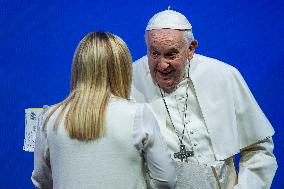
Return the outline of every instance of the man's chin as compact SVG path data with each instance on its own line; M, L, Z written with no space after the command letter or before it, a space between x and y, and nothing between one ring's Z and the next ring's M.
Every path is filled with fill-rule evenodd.
M173 82L168 83L170 82L158 82L159 87L165 91L168 92L172 92L175 88L174 84L173 83Z

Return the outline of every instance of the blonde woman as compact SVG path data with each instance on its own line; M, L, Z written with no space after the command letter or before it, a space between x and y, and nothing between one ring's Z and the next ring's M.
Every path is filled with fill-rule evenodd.
M176 177L174 165L160 134L155 118L146 106L129 101L130 88L132 75L131 70L132 60L127 46L119 37L107 32L91 32L83 38L75 51L72 68L71 90L69 96L63 101L58 104L48 108L43 126L38 131L34 159L34 170L32 176L32 182L38 188L66 188L70 189L101 188L121 188L125 189L146 188L143 170L143 158L147 163L150 175L154 179L150 182L158 188L174 188Z

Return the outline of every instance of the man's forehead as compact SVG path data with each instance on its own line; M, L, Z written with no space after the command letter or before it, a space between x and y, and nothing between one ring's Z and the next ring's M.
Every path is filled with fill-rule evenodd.
M176 47L183 46L184 44L184 42L183 31L178 30L166 29L161 29L157 30L154 30L148 31L148 41L150 46L154 46L162 44L165 44L169 46Z
M159 51L171 52L175 52L175 53L179 52L182 47L182 46L177 44L169 45L162 46L158 44L155 45L154 43L152 46L151 44L148 48L148 50L153 51L157 51L161 52Z

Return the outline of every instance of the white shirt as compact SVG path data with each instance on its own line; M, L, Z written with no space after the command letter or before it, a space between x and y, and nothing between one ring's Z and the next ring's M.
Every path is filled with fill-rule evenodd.
M184 121L185 123L185 128L183 142L186 146L187 150L194 150L194 156L189 158L192 161L196 161L200 163L207 164L214 162L216 160L214 155L212 146L208 131L204 121L200 107L191 81L189 80L188 85L189 83L187 106L187 112L184 111L184 106L186 99L187 79L185 79L177 86L176 90L169 94L165 93L165 100L168 106L171 117L174 124L179 134L180 138L182 137L182 132L184 128ZM178 152L180 143L168 115L166 123L167 124L166 131L162 131L164 135L170 138L177 139L175 140L166 140L170 151L173 158L173 153ZM183 122L184 114L185 113L187 114L186 118Z
M263 113L255 100L243 78L236 68L215 59L196 54L190 62L189 76L192 82L192 86L188 93L195 94L195 100L190 100L190 105L199 104L192 111L192 120L195 124L191 126L193 132L192 143L196 142L195 151L196 155L198 161L206 163L216 158L215 167L222 167L226 164L234 168L233 160L233 156L240 152L241 156L237 181L237 185L231 183L229 188L240 189L245 189L249 188L256 189L265 189L269 188L277 168L277 163L273 151L274 146L272 138L274 131L271 125ZM147 56L144 56L135 62L133 66L133 75L132 97L139 102L148 102L150 105L159 124L162 133L169 146L171 153L175 152L178 148L178 139L170 129L169 119L162 100L159 89L152 80L149 69ZM173 108L181 105L174 105L176 99L170 95L166 97ZM182 130L180 118L176 118L178 130ZM234 181L235 179L234 174L229 174L228 179ZM174 117L180 117L179 113L173 110ZM214 152L214 158L212 154L212 147ZM231 173L236 172L233 169ZM221 177L220 181L225 179ZM178 87L176 96L178 95Z

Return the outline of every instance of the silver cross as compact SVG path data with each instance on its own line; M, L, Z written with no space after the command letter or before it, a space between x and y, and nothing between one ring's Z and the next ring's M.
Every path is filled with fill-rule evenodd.
M178 158L179 159L183 162L184 159L185 161L186 162L187 162L187 158L189 157L193 157L194 156L194 152L192 151L186 151L185 146L184 144L180 144L180 151L175 153L174 154L174 158Z

